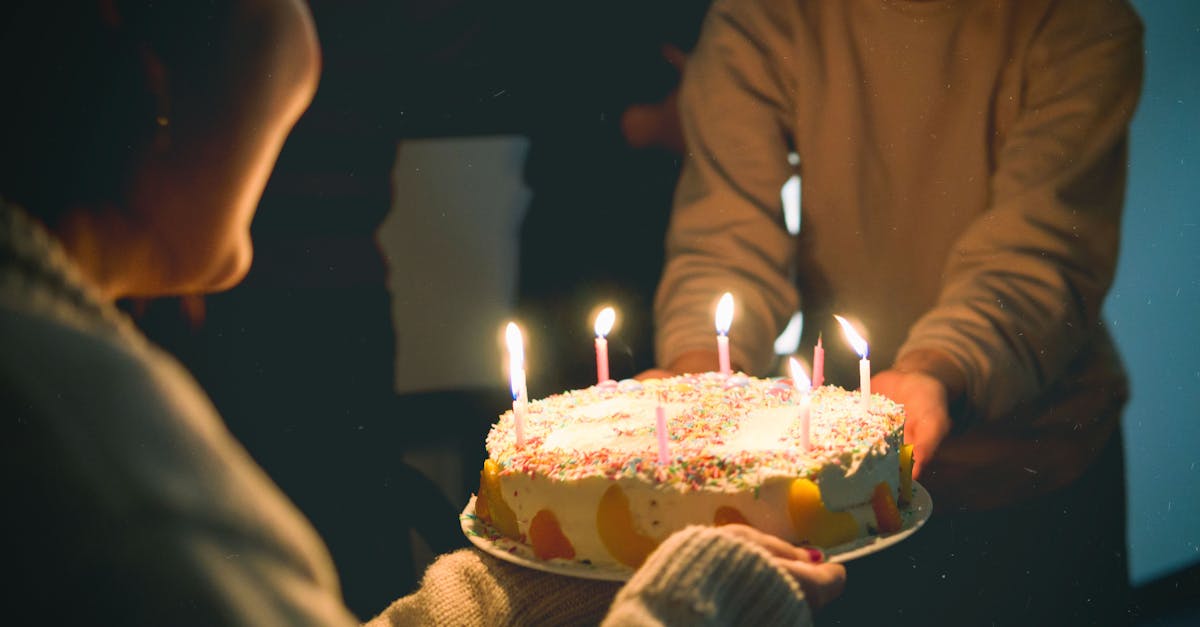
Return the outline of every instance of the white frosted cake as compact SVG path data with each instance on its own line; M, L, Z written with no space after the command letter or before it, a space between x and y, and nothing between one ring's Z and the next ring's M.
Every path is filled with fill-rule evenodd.
M905 416L902 407L877 394L865 408L858 393L827 385L809 393L809 421L801 420L801 395L788 381L709 373L658 380L611 382L530 402L524 420L524 444L517 446L513 411L504 413L490 431L475 513L504 536L529 544L537 556L637 567L655 546L673 532L691 524L745 523L793 542L829 547L872 533L899 530L900 519L896 503L911 497L911 453L902 445ZM666 463L661 463L655 413L661 404L666 418Z

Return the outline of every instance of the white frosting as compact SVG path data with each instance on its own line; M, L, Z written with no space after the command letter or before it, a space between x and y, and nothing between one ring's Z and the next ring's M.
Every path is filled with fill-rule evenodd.
M604 449L614 451L633 452L644 451L657 445L654 431L657 402L647 399L612 398L579 406L578 413L571 416L571 420L549 433L538 447L545 450L580 451ZM663 405L668 422L677 418L687 410L687 405L669 403Z
M794 407L785 406L783 407L750 410L744 417L731 438L722 444L713 447L714 451L719 454L741 451L776 450L781 446L789 429L798 418L798 410Z

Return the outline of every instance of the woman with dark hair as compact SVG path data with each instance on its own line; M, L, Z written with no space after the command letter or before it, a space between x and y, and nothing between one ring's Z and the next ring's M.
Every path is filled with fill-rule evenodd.
M42 2L5 5L0 76L5 88L0 203L0 439L7 530L2 544L12 578L5 588L6 618L26 616L54 624L86 620L103 624L353 624L356 620L343 605L333 565L314 530L227 431L203 391L176 361L148 342L114 305L117 298L197 293L228 288L243 277L251 259L249 224L281 144L313 95L320 65L314 27L302 2L278 0L155 4L112 1L80 4L64 15ZM839 565L814 565L806 552L746 527L691 528L667 540L613 601L616 585L574 580L511 566L469 549L445 556L428 571L421 591L396 602L376 620L380 623L595 622L607 611L611 622L805 622L810 609L840 592L844 572Z

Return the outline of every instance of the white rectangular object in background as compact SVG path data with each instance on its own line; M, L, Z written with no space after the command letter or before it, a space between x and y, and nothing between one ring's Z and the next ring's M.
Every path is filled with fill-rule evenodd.
M400 143L393 175L393 206L376 234L387 265L396 340L395 388L398 393L507 386L501 329L512 311L515 298L519 229L532 194L522 181L529 140L522 136L488 136L405 140Z

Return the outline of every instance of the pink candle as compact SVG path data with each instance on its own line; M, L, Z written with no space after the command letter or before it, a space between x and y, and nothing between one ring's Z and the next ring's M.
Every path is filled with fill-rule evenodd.
M513 398L513 409L515 440L518 447L524 446L525 440L525 435L524 431L528 396L525 379L523 341L519 327L511 321L506 328L506 341L509 353L510 386Z
M825 356L821 336L819 335L817 344L814 348L812 386L818 388L823 385L824 378L823 373Z
M596 361L597 379L598 383L602 383L610 378L609 375L608 354L607 339L598 336L595 340Z
M727 376L731 373L728 333L732 322L734 303L732 295L726 291L720 299L717 310L715 320L717 334L718 354L720 373Z
M798 437L799 439L799 445L801 452L807 452L811 445L810 438L811 408L811 398L807 395L801 397L799 417L800 425Z
M596 335L595 343L598 384L609 380L608 344L605 336L611 331L615 319L615 313L612 307L605 307L597 316L594 327Z
M656 434L658 446L658 464L665 465L669 463L669 456L667 426L666 422L665 409L661 403L656 406Z
M845 318L835 315L847 339L854 349L860 356L860 384L862 409L867 412L870 407L871 391L870 382L871 374L870 363L868 358L869 348L866 341Z
M800 448L802 452L810 449L811 393L812 385L796 358L789 358L789 366L794 389L800 394L798 415Z

